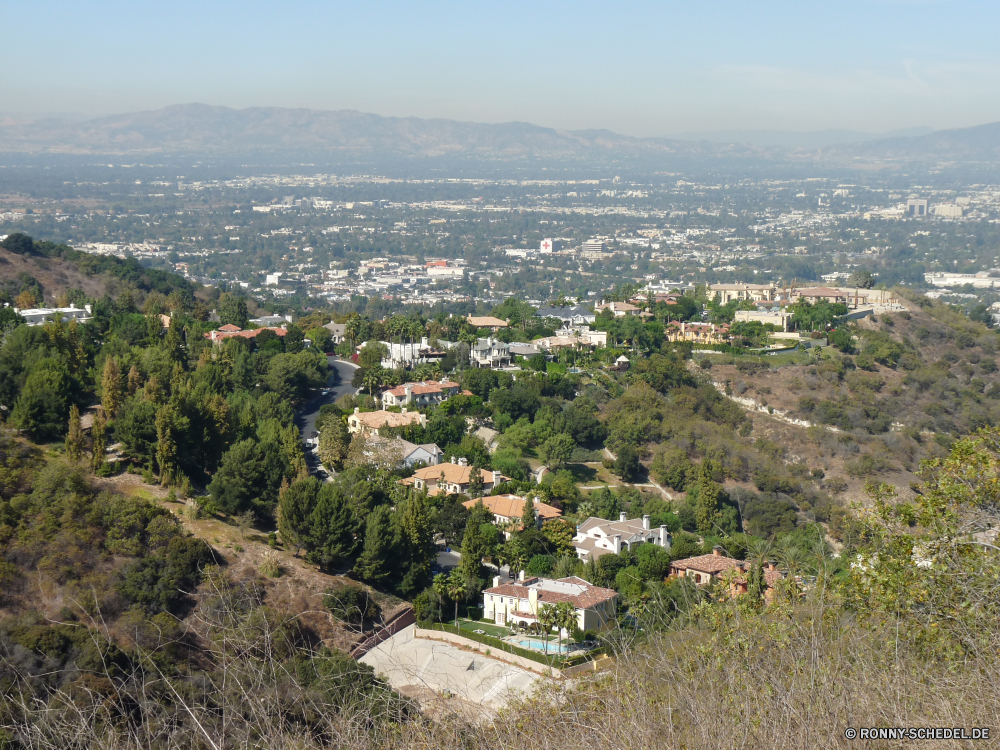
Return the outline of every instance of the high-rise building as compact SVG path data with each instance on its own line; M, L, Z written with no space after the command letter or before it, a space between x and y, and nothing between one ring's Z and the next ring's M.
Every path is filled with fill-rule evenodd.
M560 249L558 241L550 238L546 238L541 241L540 246L540 252L543 254L547 254L552 253Z
M607 246L603 239L591 239L583 242L582 249L585 252L607 252Z
M928 199L909 198L907 202L906 215L914 217L924 217L928 215Z

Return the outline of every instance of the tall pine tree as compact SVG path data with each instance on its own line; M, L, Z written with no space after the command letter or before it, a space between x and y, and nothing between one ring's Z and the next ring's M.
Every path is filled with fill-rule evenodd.
M70 412L68 428L65 444L66 455L72 461L76 462L81 458L83 447L83 438L80 415L78 407L75 404L70 407Z
M98 406L96 411L95 416L91 430L92 442L92 467L95 473L100 472L106 464L106 429L107 419L104 407Z
M393 554L394 542L393 528L390 510L387 506L383 505L375 508L367 517L363 550L354 568L365 581L376 584L384 584L394 573L394 565L390 558Z
M309 518L310 527L309 534L310 558L327 568L336 568L348 560L357 546L353 532L355 525L353 515L342 491L333 484L325 483L318 493L315 507ZM383 581L382 573L386 570L392 571L388 558L392 550L382 547L382 539L373 537L371 545L372 555L366 564L371 563L372 581ZM369 551L369 539L366 533L364 550ZM370 516L369 525L373 522Z
M123 400L123 392L121 380L121 373L115 358L110 356L105 361L102 379L102 404L108 418L114 418Z
M309 544L312 517L320 487L319 481L313 477L293 483L280 494L277 516L277 524L282 540L289 549L294 549L297 557L301 548Z

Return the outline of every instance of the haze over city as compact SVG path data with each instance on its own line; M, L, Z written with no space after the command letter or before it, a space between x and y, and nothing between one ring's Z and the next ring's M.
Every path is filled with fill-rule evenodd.
M7 116L99 116L194 102L234 107L271 106L361 110L387 116L441 118L490 123L522 121L563 129L603 128L641 137L730 130L821 130L836 128L875 133L915 127L944 128L966 127L1000 119L1000 54L994 40L1000 9L992 2L871 0L821 4L792 2L634 3L514 3L497 6L451 2L418 5L303 2L280 7L260 2L173 3L152 7L109 1L80 4L44 1L7 5L5 26L19 31L6 39L0 111Z
M742 748L989 747L1000 732L1000 118L1000 5L962 0L463 3L459 2L37 2L4 6L0 74L0 750L103 748L330 750L710 750Z

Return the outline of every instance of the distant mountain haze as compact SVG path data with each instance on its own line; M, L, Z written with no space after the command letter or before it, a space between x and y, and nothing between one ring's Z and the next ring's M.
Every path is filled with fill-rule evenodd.
M852 130L826 130L810 132L755 130L687 133L675 138L636 138L604 130L566 131L520 122L488 124L439 119L385 117L352 110L329 111L267 107L237 109L199 104L182 104L157 110L123 114L81 121L74 118L29 120L22 118L0 118L0 153L128 154L181 153L228 154L254 152L309 152L319 154L375 154L417 157L464 155L498 158L527 156L584 158L601 157L720 157L782 159L786 153L816 152L823 160L863 158L1000 160L1000 123L936 132L926 128L913 128L879 135Z
M889 138L922 136L934 132L931 127L915 127L878 134L867 132L842 129L827 129L816 131L750 130L728 130L708 132L687 132L672 136L679 140L706 141L720 143L744 143L758 146L814 150L840 144L857 143Z

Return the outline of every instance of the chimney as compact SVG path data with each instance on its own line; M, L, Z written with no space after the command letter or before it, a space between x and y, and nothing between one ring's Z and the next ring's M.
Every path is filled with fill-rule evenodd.
M406 407L402 407L401 409L401 413L404 414L406 414L408 410L407 409Z
M500 584L500 577L498 576L494 576L493 579L493 587L498 587Z
M659 532L660 546L668 550L672 544L672 538L665 525L661 525L659 528Z
M620 512L619 521L624 523L627 519L627 514L624 512Z
M518 577L518 581L523 583L525 579L525 572L523 569L519 571Z
M411 403L412 399L413 386L407 383L404 387L404 402L407 404Z
M355 407L354 409L354 413L356 414L360 413L360 409L359 407Z
M495 487L502 482L502 475L500 471L493 470L492 474L494 487Z
M538 589L533 588L528 591L529 609L531 613L538 614Z
M620 534L613 537L614 549L614 554L620 554L622 550L622 537Z
M770 571L775 571L777 570L777 566L775 562L773 561L768 561L767 564L767 570Z
M458 460L458 465L460 466L467 467L468 465L468 459L465 457L459 457Z
M540 499L536 496L532 499L533 504L537 505L540 503Z
M650 530L650 515L643 515L642 520L643 530Z
M715 545L712 550L712 556L723 557L723 551L721 546Z
M420 342L422 347L426 348L429 346L429 342L427 337L421 337L421 341Z
M453 464L457 464L457 458L456 456L452 456L451 459L451 463Z

